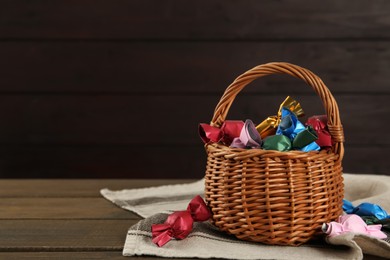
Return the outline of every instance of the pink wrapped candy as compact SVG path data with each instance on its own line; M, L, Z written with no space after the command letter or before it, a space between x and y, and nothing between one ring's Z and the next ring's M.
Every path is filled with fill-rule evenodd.
M339 235L350 232L358 234L363 234L381 239L387 238L387 235L381 231L382 225L367 225L362 218L357 215L353 214L346 215L340 216L337 222L331 222L328 224L324 224L322 228L323 232L330 236L330 237Z

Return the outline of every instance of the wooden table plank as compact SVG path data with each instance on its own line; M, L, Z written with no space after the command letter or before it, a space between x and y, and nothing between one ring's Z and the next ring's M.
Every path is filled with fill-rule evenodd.
M388 38L390 34L388 10L390 6L389 1L370 1L356 0L352 2L336 0L317 2L305 0L293 1L237 1L227 0L209 1L205 0L184 2L177 0L163 1L135 0L131 1L117 0L112 3L102 0L33 1L9 0L4 2L1 9L0 38L5 39L13 38L20 39L76 39L80 40L101 39L182 39L188 40L195 39L289 39L359 38L363 37L377 39Z
M0 259L90 259L128 259L151 260L160 258L145 256L125 258L121 255L128 228L137 222L137 219L122 219L129 212L123 211L101 197L95 199L97 187L103 183L109 183L117 187L121 185L128 185L125 180L68 180L64 181L52 180L0 180L0 190L4 198L0 202L0 208L6 209L0 217L7 216L14 219L2 219L0 227ZM137 180L131 182L131 187L141 187L172 183L180 183L184 180ZM29 192L33 191L38 190L38 198L28 198ZM105 220L89 219L102 216L115 218ZM69 189L69 187L76 187L90 193L79 193L77 189ZM56 189L65 197L57 197ZM18 192L12 193L12 187L16 187ZM370 259L383 259L364 255ZM62 216L62 219L41 219L44 218L58 218ZM20 219L27 216L34 219ZM85 219L71 219L76 216ZM23 193L23 187L29 188ZM80 199L74 196L85 196ZM88 194L92 197L84 197ZM91 187L90 183L96 185ZM7 189L10 195L6 194Z
M34 259L67 260L71 259L72 260L78 260L93 259L97 260L101 259L120 260L118 259L125 260L133 259L142 260L152 260L163 259L159 258L150 256L125 257L124 258L121 251L104 251L102 252L0 252L0 259L15 260ZM191 258L180 258L180 260L188 260Z
M197 145L203 149L202 143L197 133L198 123L211 120L213 110L221 97L219 93L214 95L119 95L0 95L0 121L3 125L0 129L0 146L1 158L0 165L4 171L11 173L13 169L8 165L11 158L19 158L11 166L16 169L22 169L26 172L33 168L33 160L40 162L35 168L45 170L45 164L49 164L52 169L62 168L69 173L74 169L63 159L61 149L75 146L75 150L88 148L93 149L114 145L118 150L122 146L132 145L133 149L128 152L128 177L138 173L132 165L141 160L143 166L149 164L150 157L159 155L150 151L157 145L171 147L182 150L187 148L183 145ZM384 135L382 130L389 127L387 120L380 120L387 117L390 111L389 106L383 106L390 100L390 94L381 93L377 95L335 95L348 143L362 146L367 145L390 145L390 136ZM273 115L287 95L291 95L298 99L307 115L322 114L326 111L314 91L309 95L295 95L291 92L279 92L274 95L241 95L237 97L229 111L227 119L252 119L255 124L261 122L269 115ZM181 121L173 127L160 127L157 132L155 127L134 127L134 121L141 125L149 125L151 117L155 126L166 126L167 122ZM96 167L94 163L100 158L91 158L79 166L86 171L94 171ZM369 122L372 120L376 122L376 127L371 129L368 137L366 129L361 127L361 122ZM58 147L42 158L41 151L47 149L48 145ZM26 155L17 153L26 146L32 148ZM312 90L305 83L295 80L301 84L297 90L304 89ZM254 83L247 87L260 88L261 79L258 84ZM114 167L111 171L106 170L106 176L110 176L110 172L116 172ZM155 168L148 171L151 177ZM145 156L146 152L151 152L151 156ZM137 154L137 150L142 151L141 156ZM52 164L50 160L55 160L57 164ZM100 149L100 156L105 155ZM197 156L205 155L204 151ZM180 165L182 161L174 161ZM57 118L54 124L52 118Z
M2 220L0 227L0 251L94 251L101 251L122 250L128 228L135 224L138 220Z
M112 190L129 189L146 187L164 185L186 183L196 181L189 179L157 179L153 180L137 179L100 179L102 180L94 179L51 179L2 179L0 182L0 198L9 198L20 197L24 198L47 197L59 198L64 197L68 198L77 197L101 197L100 189L104 188L108 188Z
M200 179L204 176L206 161L206 155L203 147L199 143L191 146L163 146L159 145L141 148L137 146L120 145L116 146L54 146L40 147L16 145L9 145L7 149L0 147L0 157L4 162L8 157L7 164L0 166L4 171L0 175L13 178L26 176L46 178L65 176L76 178L81 176L90 177L105 176L109 171L112 178L135 178L146 177L151 180L155 177L167 176L181 178L187 177ZM345 147L345 154L343 162L344 172L351 173L362 173L390 175L390 160L386 160L384 155L390 154L390 145L375 146L355 145L347 143ZM101 187L108 187L114 190L131 187L127 184L122 187L116 187L103 184L91 194L83 194L83 196L99 196L98 191ZM77 196L90 191L78 190L67 194L68 197L76 192ZM132 156L138 158L131 163L131 173L129 173L129 160ZM40 191L32 190L31 196L41 196ZM172 168L172 157L178 162ZM63 196L61 189L58 194L52 196ZM0 197L5 196L0 189ZM64 165L64 167L57 167L57 165ZM8 194L15 194L13 190Z
M166 259L170 258L162 258L150 256L142 256L128 257L122 256L122 252L118 250L119 251L111 251L89 252L0 252L0 259L14 260L35 259L46 259L67 260L71 259L73 260L96 259L94 260L104 259L117 260L121 259L122 260L126 259L149 260ZM369 255L364 255L364 260L385 260L385 258ZM180 260L194 260L197 258L180 258Z
M72 259L73 260L80 260L91 259L98 260L102 259L119 260L126 260L132 259L143 260L147 260L168 259L166 258L161 258L150 256L124 257L121 252L117 251L111 252L0 252L0 259L15 260L35 259L66 260ZM377 257L369 255L364 255L364 260L383 260L386 258ZM193 260L196 258L181 258L179 260Z
M34 259L67 260L71 259L71 260L100 259L106 259L115 260L122 259L120 260L126 259L130 259L123 256L121 250L116 251L100 252L0 252L0 259L15 260ZM148 259L146 258L140 257L139 260Z
M339 42L335 41L267 41L263 42L243 41L232 42L208 41L168 41L164 42L142 41L127 42L53 41L0 41L0 67L2 71L0 82L0 90L1 94L26 92L31 94L48 93L89 94L124 95L155 94L175 96L184 94L195 97L207 94L221 95L236 76L256 65L272 61L288 61L308 68L319 75L334 94L379 93L389 93L388 83L390 79L387 65L390 59L390 46L388 41L358 41L352 40ZM291 80L291 77L277 75L262 79L259 87L251 87L244 89L248 93L260 95L282 92L287 94L302 93L313 93L311 89L301 87L303 82ZM150 64L165 64L157 69L151 69ZM94 117L99 118L105 115L97 112ZM73 110L70 103L68 110L62 110L68 113ZM156 105L155 113L163 107ZM7 114L14 114L15 111L6 110ZM144 105L142 112L149 109ZM11 103L5 99L0 102ZM107 106L101 102L100 107ZM34 102L40 102L37 97ZM2 128L8 127L3 123ZM276 101L273 107L278 106ZM118 114L123 112L117 109ZM58 111L57 116L62 114ZM35 103L30 108L35 107Z
M133 219L140 220L139 216L129 211L120 208L102 197L100 198L2 198L0 201L0 208L7 210L0 211L0 219Z

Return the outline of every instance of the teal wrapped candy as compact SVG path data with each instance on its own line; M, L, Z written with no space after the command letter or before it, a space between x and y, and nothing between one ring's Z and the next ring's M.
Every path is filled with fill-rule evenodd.
M293 139L292 146L295 149L301 149L318 139L318 136L315 130L310 126L307 127L307 128L297 134L295 138Z
M307 152L314 151L318 151L322 148L315 142L313 142L300 149L300 151Z
M365 222L368 225L375 225L379 224L383 226L382 227L381 230L384 231L390 232L390 218L387 218L380 220L374 216L361 216L361 217Z
M262 148L266 150L288 151L291 150L292 146L290 139L287 136L283 135L272 135L274 136L269 136L264 139L263 142Z

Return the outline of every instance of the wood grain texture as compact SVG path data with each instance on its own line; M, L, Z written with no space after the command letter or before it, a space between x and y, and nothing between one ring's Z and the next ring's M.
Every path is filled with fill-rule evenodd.
M0 251L94 251L103 251L122 250L124 244L127 230L131 226L135 224L138 220L43 220L2 220L0 228Z
M222 93L235 77L253 66L270 61L287 61L311 69L325 81L338 100L348 146L354 146L350 153L346 153L345 171L386 173L389 164L383 155L389 154L390 138L381 131L390 127L387 118L390 111L386 105L390 99L389 75L390 59L390 19L386 11L390 6L386 0L367 1L357 0L352 6L349 1L332 0L326 3L316 3L307 0L223 1L185 3L177 0L160 1L144 0L107 2L103 0L38 1L4 0L0 13L0 177L107 178L165 178L200 178L203 174L204 155L196 132L197 123L209 121L215 106ZM316 102L311 90L298 81L285 76L272 76L263 79L248 88L233 106L229 118L260 120L275 113L275 108L286 95L292 95L304 101L307 114L322 113L321 106ZM172 158L181 158L172 171ZM374 128L368 122L375 122Z
M154 181L142 179L59 179L53 180L51 179L1 179L0 184L0 198L73 198L77 199L90 198L103 198L99 191L103 188L107 188L113 190L131 189L148 187L166 185L186 183L196 181L192 179L152 179Z
M63 39L71 38L84 39L225 39L301 39L312 38L316 39L337 38L359 38L363 36L369 38L376 38L389 37L390 21L386 11L390 8L390 4L386 1L371 1L370 4L363 0L355 1L352 6L348 0L335 0L319 3L307 0L291 1L256 1L252 0L238 1L199 1L182 4L180 0L158 1L145 0L129 1L121 0L112 5L103 0L94 1L90 0L74 1L46 1L42 0L30 2L19 0L8 0L2 2L0 34L2 38Z
M155 144L166 145L201 144L197 131L199 122L209 122L220 96L116 96L90 96L24 95L0 95L0 120L2 124L0 131L0 144L121 144L136 144L141 147ZM390 112L387 104L390 98L390 94L374 96L346 95L336 96L339 107L346 138L348 144L381 145L390 143L390 135L383 135L383 129L387 129L387 120L381 120L387 117ZM274 95L241 95L236 98L228 114L228 119L251 119L257 124L269 116L277 113L278 107L289 93ZM307 115L323 114L324 110L318 96L295 96L301 103ZM367 127L361 127L362 123L375 121L375 127L370 127L370 134L367 134Z
M15 260L47 259L52 260L88 260L108 260L106 259L115 260L126 260L132 259L143 260L147 260L168 259L149 256L123 257L121 250L112 251L90 252L0 252L0 259ZM190 258L179 258L182 260L190 260ZM377 258L367 258L368 260L372 260ZM196 258L192 258L191 260L196 260ZM377 260L382 260L378 258Z
M86 260L84 259L103 260L109 259L112 260L124 260L128 259L147 260L168 259L166 258L160 258L149 256L123 257L121 251L109 251L107 252L0 252L0 259L14 260L47 259L54 260L70 260L68 259L77 260ZM368 255L364 255L364 260L385 260L385 258L377 257ZM179 258L182 260L190 260L190 258ZM191 259L195 260L196 258Z
M0 93L62 93L107 94L111 93L124 94L144 94L175 95L179 94L198 95L223 92L236 76L257 65L272 61L287 61L307 68L318 74L334 93L372 93L389 93L390 46L387 41L341 41L255 42L251 41L227 42L222 41L208 42L201 41L133 42L33 41L0 41ZM303 88L299 81L286 76L265 77L257 87L248 89L250 93L275 94L280 92L299 93L312 93L309 89Z
M115 260L121 260L130 259L132 258L122 256L121 249L116 251L84 252L0 252L0 259L15 260L47 259L50 260L70 260L68 259L77 260L108 260L106 259ZM138 260L153 259L150 257L137 257Z
M29 198L27 193L24 198L2 198L0 201L0 207L8 210L0 212L0 219L67 219L71 220L76 219L134 219L139 221L140 217L133 213L122 209L113 205L113 204L102 197L98 198Z
M135 223L136 220L94 220L88 219L80 220L68 219L64 219L50 220L51 219L21 220L22 219L2 220L0 227L0 259L91 259L141 259L150 260L159 258L146 256L130 257L125 257L121 256L126 232L129 226ZM58 190L65 192L68 191L68 194L64 194L65 197L71 197L75 195L74 188L79 187L85 190L91 190L91 185L108 184L119 187L127 180L14 180L0 180L0 192L4 192L5 197L12 197L14 191L11 187L26 188L25 196L29 190L37 190L46 189L46 195L54 194ZM170 183L182 182L182 180L135 180L125 184L133 187L154 186L163 183L167 184ZM75 203L73 208L69 208L70 211L75 213L80 212L83 205ZM97 207L96 210L102 213L108 209ZM28 206L24 208L25 214L32 209ZM38 214L37 217L41 214L37 211L32 211L31 215ZM59 203L63 202L63 198L57 198ZM381 258L370 257L366 259L379 259ZM70 203L74 199L69 199ZM111 207L116 207L112 203ZM55 207L52 212L56 212Z
M344 172L349 173L360 173L375 174L390 175L390 164L389 160L385 159L390 155L390 146L381 146L373 147L361 145L362 146L356 145L358 146L346 146L346 150L345 155L343 160L343 164Z
M1 177L16 178L25 178L28 176L31 178L141 178L170 178L191 179L203 177L206 157L201 143L198 147L190 146L128 146L124 145L114 146L31 146L8 146L6 151L0 152L2 163L0 163Z
M2 178L45 178L140 178L162 178L199 179L204 176L206 164L206 154L203 147L200 143L199 145L177 146L142 146L141 150L139 146L50 146L14 146L7 148L7 152L0 152L1 161L0 166ZM390 162L385 155L390 154L390 146L347 146L343 162L344 172L355 173L389 174ZM90 191L78 191L74 193L89 195ZM30 194L40 196L43 192L37 191ZM63 194L62 189L58 189L58 194ZM103 185L108 188L117 189L108 185Z
M390 139L383 131L390 128L388 121L390 93L390 17L388 13L390 2L384 0L362 1L332 0L322 3L305 0L228 1L223 0L190 2L186 1L120 0L51 0L2 0L0 13L0 178L102 178L70 180L6 180L0 180L0 259L126 259L121 255L127 230L139 217L104 200L98 192L102 187L114 190L188 182L204 177L206 155L196 132L198 122L208 122L220 95L236 76L257 64L273 61L287 61L309 68L320 76L336 96L345 128L346 146L343 172L382 174L390 174ZM299 81L283 76L272 76L255 82L234 103L229 118L251 118L256 120L275 113L280 99L289 94L301 99L308 115L323 112L313 93ZM145 178L183 178L179 180L127 180L140 177ZM123 178L114 181L103 178ZM153 259L141 256L133 259Z

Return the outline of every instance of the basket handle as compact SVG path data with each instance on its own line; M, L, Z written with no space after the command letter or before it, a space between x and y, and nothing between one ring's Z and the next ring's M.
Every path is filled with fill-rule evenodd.
M341 123L338 106L333 96L321 79L312 72L306 69L293 64L282 62L273 62L257 66L249 70L238 77L228 86L216 107L210 125L220 127L225 120L230 107L238 93L248 84L254 80L261 77L273 74L287 74L297 78L301 79L311 86L321 99L325 108L328 119L328 129L334 143L332 147L333 152L339 154L339 160L342 160L344 153L344 145L343 147L344 137L343 128Z

